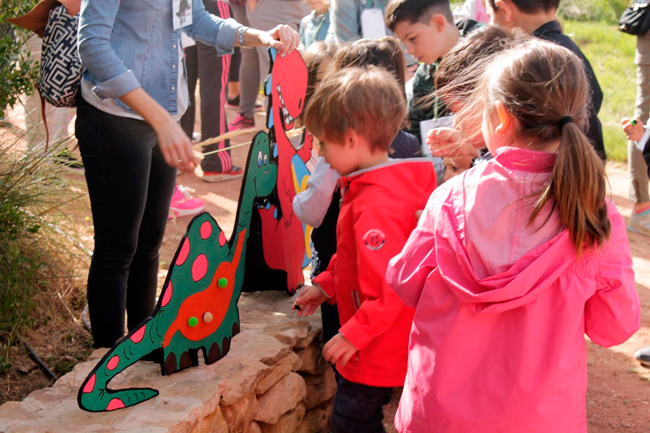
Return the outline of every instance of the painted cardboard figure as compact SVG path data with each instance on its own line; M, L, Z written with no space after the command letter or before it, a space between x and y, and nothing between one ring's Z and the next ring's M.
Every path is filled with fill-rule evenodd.
M240 330L238 303L243 281L251 218L257 202L270 194L276 186L277 166L271 157L271 146L268 134L261 132L255 136L248 156L247 167L241 190L233 236L228 240L215 220L207 213L200 214L192 220L174 258L157 305L152 315L113 347L90 373L79 390L78 401L80 408L91 412L110 411L135 405L156 396L159 392L149 388L112 390L108 388L108 382L125 369L144 357L152 353L160 359L162 375L166 375L198 364L198 351L202 351L206 365L219 360L229 351L231 338Z
M311 134L303 133L299 146L294 146L287 135L304 109L307 86L307 68L299 53L295 51L285 56L277 56L275 49L270 49L271 61L271 72L265 83L265 92L270 101L267 116L267 124L271 141L275 143L273 154L277 159L278 171L277 189L266 207L259 209L259 224L261 228L261 247L263 253L264 263L258 263L256 275L247 275L244 290L258 290L262 288L286 290L292 294L304 283L303 268L308 265L311 257L310 236L311 228L301 223L294 214L292 202L295 195L305 189L310 172L306 164L312 155L313 139Z

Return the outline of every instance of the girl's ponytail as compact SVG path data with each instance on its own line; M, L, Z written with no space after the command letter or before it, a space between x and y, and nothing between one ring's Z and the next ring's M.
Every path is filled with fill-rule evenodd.
M603 164L586 137L577 125L571 121L560 125L560 143L551 179L541 191L536 202L530 220L531 224L549 203L557 210L563 226L567 228L580 256L583 246L590 247L603 244L609 237L611 230L606 201L606 176Z
M603 164L583 132L588 120L590 90L581 60L567 49L551 43L531 40L517 49L508 51L494 60L482 79L483 92L476 95L488 101L487 107L493 106L496 101L500 101L508 112L517 118L520 128L518 141L525 143L528 139L532 146L540 144L559 143L552 175L542 189L530 197L535 199L529 222L531 226L539 215L552 216L549 210L558 212L562 225L567 228L579 256L584 248L598 246L610 237L611 226L608 216L606 197L607 191L606 176Z

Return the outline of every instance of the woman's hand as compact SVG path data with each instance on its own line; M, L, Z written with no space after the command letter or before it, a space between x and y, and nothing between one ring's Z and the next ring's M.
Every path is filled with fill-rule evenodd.
M626 135L629 140L634 141L639 141L643 137L645 130L640 118L633 120L627 118L621 119L621 126Z
M172 119L168 112L140 87L119 98L142 117L153 128L157 135L159 146L167 164L187 172L193 172L197 164L197 160L192 151L191 142L178 123Z
M284 24L282 24L267 32L263 32L255 29L249 29L246 31L245 38L247 45L252 46L268 46L276 49L281 56L288 54L292 51L297 48L300 42L300 36L293 28Z
M179 124L170 117L168 121L154 127L158 137L158 142L162 153L168 165L178 168L184 172L193 172L197 164L197 159L193 153L191 141L182 129Z
M306 285L301 290L299 295L295 300L294 306L292 308L298 311L297 315L301 317L304 316L306 317L312 315L321 304L328 299L318 286Z

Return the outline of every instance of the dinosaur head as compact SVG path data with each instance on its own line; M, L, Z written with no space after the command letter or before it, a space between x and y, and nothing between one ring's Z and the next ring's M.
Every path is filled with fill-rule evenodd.
M277 178L277 162L271 160L271 146L268 134L261 132L254 137L248 163L247 172L247 182L251 182L255 192L255 197L265 197L271 194L276 184Z
M304 109L305 97L307 86L307 68L302 58L296 49L289 54L284 56L278 56L274 49L271 50L272 66L272 72L267 83L271 85L270 89L271 100L274 112L279 114L277 118L278 123L282 123L282 126L285 131L293 129L295 119L298 118Z

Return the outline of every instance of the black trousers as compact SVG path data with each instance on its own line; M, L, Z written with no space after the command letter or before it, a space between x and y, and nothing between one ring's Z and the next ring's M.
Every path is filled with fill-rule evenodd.
M88 303L95 347L110 347L124 335L125 310L128 315L128 329L132 330L152 312L154 307L159 263L159 251L163 239L176 178L176 169L167 165L158 146L156 133L146 122L108 114L95 108L80 98L77 114L76 134L84 164L93 217L95 244L88 279Z
M340 376L337 382L337 389L333 405L330 429L330 433L382 433L386 431L383 425L383 407L390 402L394 388L376 387L351 382Z
M222 135L228 131L225 107L227 99L227 87L232 55L218 56L215 48L197 41L196 45L185 50L190 105L181 120L181 124L187 135L191 137L194 127L195 115L195 91L197 80L200 81L201 112L201 139L205 140ZM232 167L230 149L219 153L206 156L200 164L204 172L213 172L230 171ZM204 0L204 4L207 11L224 19L231 17L230 7L226 2ZM206 146L202 149L204 153L230 147L230 140L225 140Z

